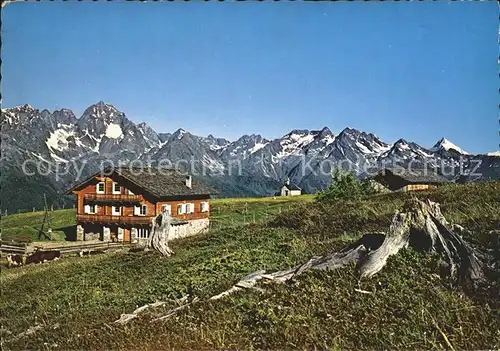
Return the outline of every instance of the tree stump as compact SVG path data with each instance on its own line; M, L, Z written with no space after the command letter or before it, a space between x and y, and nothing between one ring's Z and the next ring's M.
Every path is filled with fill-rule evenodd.
M323 256L317 256L312 258L307 262L288 270L266 273L262 271L255 272L243 278L229 290L218 295L213 298L219 298L246 287L252 287L261 279L282 282L295 278L308 269L337 269L352 263L356 263L356 268L362 277L371 277L383 269L389 257L398 253L401 249L411 247L417 251L442 254L445 261L446 274L454 278L457 285L461 284L467 289L474 289L487 280L484 271L484 264L481 260L482 255L475 250L454 231L442 214L439 205L429 200L425 202L414 198L406 203L402 210L395 214L388 233L370 233L339 251Z
M175 253L170 249L168 244L169 238L169 234L171 226L172 218L167 212L162 212L161 214L152 219L152 226L151 233L147 242L146 249L151 249L157 251L164 256L170 256Z

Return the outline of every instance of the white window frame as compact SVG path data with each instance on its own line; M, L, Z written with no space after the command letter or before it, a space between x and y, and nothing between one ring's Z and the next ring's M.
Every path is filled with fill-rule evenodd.
M121 214L122 208L119 206L112 206L112 215L115 216L120 216ZM115 208L118 208L118 212L115 212Z
M187 203L186 206L186 212L187 214L191 214L195 212L194 203Z
M180 215L185 214L186 212L186 204L179 204L177 207L177 214Z
M134 206L134 216L146 216L147 214L147 205L141 205L137 206Z
M141 239L145 239L149 238L150 232L151 231L147 228L144 228L141 227L137 228L137 237Z
M171 209L171 205L169 204L162 204L161 207L161 212L165 212L165 211L169 214L167 215L172 215Z
M96 186L96 194L105 194L105 182L98 182ZM101 192L99 189L99 185L102 184L103 188L103 189Z
M124 239L124 228L118 227L117 230L117 238L119 241L123 241Z
M204 201L200 203L200 212L208 212L209 210L209 203L208 201Z
M112 194L121 194L121 187L118 182L113 182L112 187ZM118 185L118 191L115 190L115 186Z
M98 206L94 204L90 205L84 205L84 213L87 214L96 214L97 212ZM91 208L94 208L94 212L91 211Z

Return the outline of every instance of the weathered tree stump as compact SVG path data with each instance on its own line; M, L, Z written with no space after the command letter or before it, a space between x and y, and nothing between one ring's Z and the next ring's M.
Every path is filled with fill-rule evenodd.
M260 289L255 286L262 280L277 282L283 282L293 279L309 269L337 269L355 262L357 271L364 277L371 277L381 271L386 264L389 257L398 253L401 249L409 247L421 252L438 253L442 255L445 262L446 274L454 279L456 284L468 289L475 289L486 280L483 256L460 237L459 233L466 232L465 228L455 225L450 225L442 215L439 205L431 201L421 201L415 198L407 202L401 211L397 212L394 216L388 233L374 233L368 234L341 250L324 256L315 256L305 263L290 269L269 273L263 270L254 272L244 277L231 288L219 294L212 296L209 300L218 300L238 291L246 289ZM168 232L170 225L169 215L163 214L153 219L153 231L148 246L168 256L173 253L168 246ZM157 320L164 320L174 315L189 304L176 308ZM372 293L362 290L357 290L362 293ZM124 319L130 318L126 315Z
M473 289L486 280L481 255L476 251L455 232L441 213L439 205L431 201L421 201L415 198L407 202L401 211L397 212L394 216L388 233L374 233L368 234L341 250L324 256L314 257L307 262L288 270L271 273L260 271L250 274L242 279L230 289L211 298L217 299L239 290L247 288L252 288L261 280L270 280L278 282L283 282L294 278L309 269L337 269L352 263L356 263L356 268L362 277L371 277L383 269L389 257L398 253L401 249L410 247L420 252L438 253L442 254L445 261L447 274L467 289Z
M161 214L152 219L152 226L151 233L148 240L146 247L147 250L151 249L157 251L164 256L170 256L175 253L170 249L168 244L169 240L169 234L171 226L172 218L167 212L162 212Z

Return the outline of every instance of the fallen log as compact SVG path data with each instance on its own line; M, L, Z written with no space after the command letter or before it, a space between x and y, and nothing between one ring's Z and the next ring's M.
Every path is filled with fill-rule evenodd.
M448 223L442 214L439 205L429 200L425 202L414 198L407 202L402 209L395 214L388 233L375 233L367 234L338 252L334 252L324 256L315 256L305 263L296 266L290 269L268 273L262 270L251 273L241 279L229 289L209 298L209 300L218 300L236 292L247 289L255 289L257 284L263 280L282 283L295 278L307 270L316 269L321 270L342 268L349 264L356 264L356 269L362 277L372 277L383 269L389 257L396 255L402 248L411 248L420 252L438 253L443 256L446 266L446 274L455 280L456 285L461 285L466 289L474 289L486 281L483 261L479 258L483 256L461 238L457 232L465 232L464 228L453 226ZM192 303L177 307L165 315L154 320L166 320ZM365 294L372 293L367 291L356 289L356 291Z
M394 216L388 233L376 233L368 234L341 250L324 256L314 257L307 262L291 269L269 273L258 271L250 274L243 278L231 288L211 298L212 300L221 298L240 290L254 287L260 280L265 279L277 282L283 282L293 279L309 269L337 269L352 263L356 263L356 268L362 277L371 277L383 269L389 257L398 253L401 249L410 247L420 252L440 253L444 256L448 275L452 277L457 285L461 285L466 289L474 289L486 281L483 264L480 254L452 230L453 226L448 223L442 214L439 205L429 200L425 202L414 198L407 202L401 211L397 212Z

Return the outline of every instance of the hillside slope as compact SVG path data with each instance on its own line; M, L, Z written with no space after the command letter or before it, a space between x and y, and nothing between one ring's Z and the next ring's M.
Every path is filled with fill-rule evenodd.
M202 300L230 287L242 276L259 269L272 270L289 268L310 258L341 247L368 231L386 230L393 214L410 195L401 193L373 197L358 201L326 204L308 203L286 203L264 222L243 224L243 204L226 201L218 213L240 220L228 222L206 235L173 242L171 246L177 254L164 260L153 253L123 253L62 260L52 263L2 271L1 324L4 347L18 349L46 347L56 349L198 349L235 348L239 349L356 348L423 348L490 349L500 347L500 320L497 309L498 286L494 284L475 296L467 296L460 290L453 290L446 279L440 277L438 258L409 251L390 259L387 267L372 279L359 279L352 267L344 270L307 273L291 284L264 286L265 292L245 291L216 302L202 302L163 322L151 321L177 305L174 300L189 292ZM429 198L442 204L443 214L452 222L463 225L474 232L473 242L479 247L494 249L495 239L487 233L500 224L500 182L444 187L434 192L417 194L421 198ZM121 315L153 301L167 301L167 305L152 310L123 327L112 323ZM15 337L37 324L39 329L29 336ZM269 204L255 203L262 209Z

